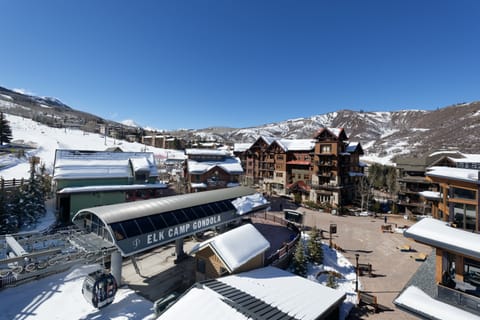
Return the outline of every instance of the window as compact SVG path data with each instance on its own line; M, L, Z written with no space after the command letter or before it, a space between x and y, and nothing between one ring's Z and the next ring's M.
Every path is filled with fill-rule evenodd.
M479 261L471 260L473 259L464 258L464 282L466 282L471 284L477 287L480 287L480 263ZM478 296L478 292L477 294L473 293Z
M276 177L280 178L283 177L283 173L281 172L276 172Z
M476 209L474 205L462 204L456 203L454 206L454 221L458 228L461 228L469 230L476 230Z
M279 154L281 155L277 155L277 160L284 160L284 158L283 154Z
M150 216L150 218L154 225L156 230L162 229L168 227L168 225L164 220L161 215L162 214L156 214L158 215Z
M111 229L112 229L116 240L119 241L124 239L127 237L125 232L122 227L120 223L114 223L110 225Z
M331 145L329 144L323 144L325 145L321 145L321 153L331 153Z
M136 219L136 221L142 232L143 233L148 233L154 231L155 229L149 218L150 217L144 217Z
M454 198L465 199L470 199L475 200L476 198L476 192L472 190L470 190L459 188L455 188L454 186L453 190L453 194Z
M134 237L139 235L142 233L135 221L136 220L127 220L129 221L125 221L121 222L122 226L125 231L127 235L127 237Z

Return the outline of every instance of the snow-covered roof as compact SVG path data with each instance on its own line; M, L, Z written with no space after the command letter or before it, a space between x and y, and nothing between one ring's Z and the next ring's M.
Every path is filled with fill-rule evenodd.
M462 154L463 158L457 158L449 157L450 160L456 163L480 163L480 154Z
M445 178L455 180L468 182L478 184L480 183L479 175L480 171L475 169L467 169L461 168L445 167L440 166L436 167L432 167L427 169L426 176L433 177Z
M223 156L229 156L230 154L229 152L225 150L211 149L186 149L185 152L186 155L204 155Z
M270 248L270 244L256 228L251 224L246 224L212 238L199 244L192 249L192 253L209 246L224 263L228 271L231 273L255 257L263 253Z
M153 153L147 152L117 152L95 151L85 151L57 149L55 155L54 172L53 179L106 178L117 178L132 177L135 172L142 172L147 171L152 178L158 176L158 171Z
M431 153L427 156L430 157L431 157L439 155L445 155L449 154L462 155L462 153L457 150L442 150Z
M421 191L423 192L419 192L419 195L423 196L424 198L431 199L439 199L441 198L441 194L440 192L428 191Z
M334 306L340 304L345 298L345 293L341 291L332 289L315 282L271 266L235 275L231 275L217 279L217 281L239 290L294 318L303 320L316 319L328 314ZM235 303L204 285L199 285L189 290L185 295L162 314L158 319L164 320L175 319L234 319L243 320L255 318L260 315L249 316L240 312L235 309Z
M190 186L191 184L191 188L202 188L206 189L207 187L206 183L191 183Z
M242 215L245 213L250 212L257 209L269 204L268 200L261 194L259 193L255 193L255 194L239 197L232 201L232 203L237 210L237 214Z
M216 167L218 167L231 174L239 174L243 173L243 168L242 168L240 159L237 157L228 157L221 161L214 161L216 160L208 161L197 161L191 159L187 160L187 169L190 174L202 174L211 170Z
M442 221L431 218L424 218L410 227L404 232L404 236L426 244L435 247L446 249L450 251L459 253L480 259L480 234L475 233L451 227L447 222Z
M168 184L160 183L154 183L150 184L143 184L121 185L108 185L94 186L74 187L70 187L64 188L57 193L61 194L81 193L88 192L94 192L117 191L133 190L152 189L163 189L168 188Z
M446 303L442 302L431 297L416 286L409 286L394 302L396 305L409 311L422 316L426 318L442 320L461 319L480 319L480 317L471 313Z
M258 139L262 139L269 145L275 141L276 139L277 141L277 138L269 136L262 136Z
M145 171L150 172L150 168L151 166L147 158L131 158L130 161L131 161L134 172L143 172Z
M351 142L347 145L346 150L346 152L351 153L355 152L358 146L359 146L359 142Z
M249 149L252 145L252 143L235 143L234 146L234 152L243 152Z
M274 141L281 147L281 148L287 152L288 151L310 151L314 149L315 145L315 140L311 139L278 139Z

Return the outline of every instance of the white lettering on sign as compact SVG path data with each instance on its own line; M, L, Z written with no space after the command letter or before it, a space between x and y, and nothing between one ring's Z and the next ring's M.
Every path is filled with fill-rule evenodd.
M153 233L147 235L147 244L150 244L158 242L164 240L164 230L161 231Z
M170 239L176 237L181 236L190 232L194 231L218 224L221 220L221 215L213 216L197 220L173 227L152 233L147 235L147 244L149 245L158 242Z

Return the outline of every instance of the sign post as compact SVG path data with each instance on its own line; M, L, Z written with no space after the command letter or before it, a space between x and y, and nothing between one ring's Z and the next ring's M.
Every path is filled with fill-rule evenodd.
M330 224L329 232L330 236L329 245L330 249L332 246L332 235L337 233L337 225L335 224Z

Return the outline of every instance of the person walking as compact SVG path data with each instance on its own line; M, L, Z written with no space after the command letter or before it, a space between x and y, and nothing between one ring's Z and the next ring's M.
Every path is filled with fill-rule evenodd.
M387 215L384 215L384 224L387 224Z

